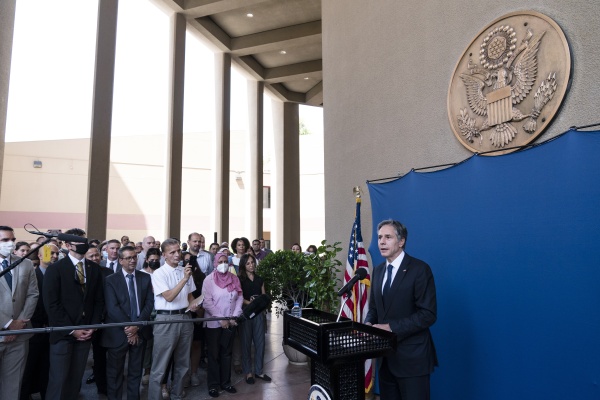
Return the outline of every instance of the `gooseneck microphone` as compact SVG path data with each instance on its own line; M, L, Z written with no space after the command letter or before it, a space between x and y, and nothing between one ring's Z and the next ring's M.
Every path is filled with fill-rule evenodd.
M358 268L355 273L355 274L348 283L343 286L338 292L338 296L342 296L350 293L353 287L356 283L358 281L366 278L367 274L368 273L366 268Z

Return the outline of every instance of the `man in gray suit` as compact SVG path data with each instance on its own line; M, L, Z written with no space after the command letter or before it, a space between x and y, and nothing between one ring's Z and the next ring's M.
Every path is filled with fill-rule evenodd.
M106 243L107 260L103 260L99 263L101 267L106 267L112 270L113 273L121 270L122 266L119 263L118 254L120 246L121 248L121 243L116 239L111 239Z
M35 272L33 265L29 259L24 259L21 264L0 278L0 329L4 331L9 330L18 330L32 327L30 320L35 310L39 294ZM32 334L25 335L14 335L0 336L0 399L19 399L22 378L28 351L28 341ZM13 228L6 226L0 226L0 269L5 269L20 258L13 254L15 239Z

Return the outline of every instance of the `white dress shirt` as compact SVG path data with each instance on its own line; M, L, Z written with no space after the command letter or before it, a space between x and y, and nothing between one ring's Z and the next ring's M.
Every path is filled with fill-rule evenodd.
M395 259L392 261L391 265L393 266L392 273L392 283L390 284L390 288L393 282L401 264L403 260L405 252L403 250L400 255ZM382 285L382 292L385 287L387 279L387 266L391 264L386 264L384 271L384 277Z

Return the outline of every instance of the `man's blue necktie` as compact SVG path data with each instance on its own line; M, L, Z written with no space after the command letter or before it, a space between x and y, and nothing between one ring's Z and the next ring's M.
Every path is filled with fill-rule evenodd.
M390 288L391 287L392 275L393 266L394 265L390 264L387 267L387 279L384 286L382 293L382 297L384 301L384 303L386 298L389 294Z
M11 271L8 271L4 276L8 285L12 292L12 275ZM2 269L4 270L8 268L8 262L5 258L2 263Z
M127 274L127 277L129 281L129 295L130 299L131 317L132 321L136 321L138 316L137 313L137 299L136 299L134 283L132 274Z

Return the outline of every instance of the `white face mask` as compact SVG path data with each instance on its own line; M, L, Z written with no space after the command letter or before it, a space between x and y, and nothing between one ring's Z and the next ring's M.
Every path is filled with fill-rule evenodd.
M15 247L15 243L12 241L9 241L5 242L0 242L0 255L1 255L6 258L7 257L12 253Z
M217 266L217 271L222 274L225 274L229 269L229 265L226 263L222 263Z

